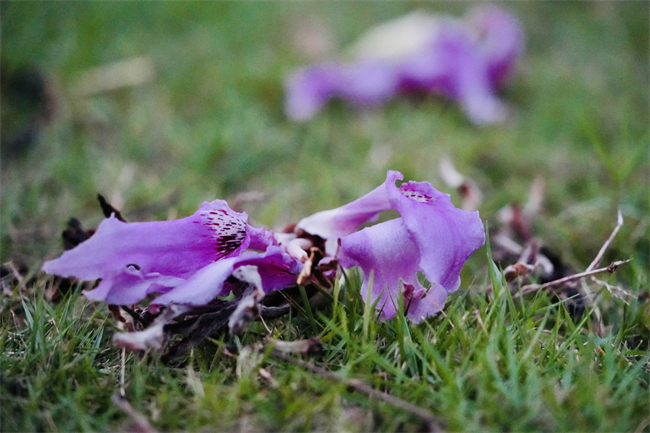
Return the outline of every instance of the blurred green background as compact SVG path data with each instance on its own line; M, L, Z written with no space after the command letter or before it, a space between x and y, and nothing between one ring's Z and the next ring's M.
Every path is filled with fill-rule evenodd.
M231 201L245 191L263 192L265 199L242 204L254 224L278 228L314 212L343 204L368 192L384 180L387 169L401 170L407 179L427 180L458 202L460 197L439 179L438 161L449 154L460 171L477 181L484 195L480 216L494 227L496 211L511 202L525 202L535 175L544 177L547 187L542 216L535 221L535 234L577 268L586 268L615 224L617 206L621 206L626 222L607 258L612 259L635 257L626 279L647 278L644 271L648 266L648 3L644 1L618 2L514 2L501 4L521 19L527 46L517 71L501 95L513 108L514 117L507 123L482 129L471 124L456 104L435 96L411 100L401 96L373 111L359 111L340 103L329 104L315 119L301 125L289 122L283 112L283 81L291 70L314 62L306 45L313 39L336 54L371 26L416 9L462 16L472 4L439 2L161 2L2 2L2 149L1 258L35 266L60 252L60 233L70 215L92 228L103 219L95 195L102 192L131 221L176 218L192 214L202 201L222 198ZM121 60L141 58L134 70L144 76L140 84L102 91L103 78L87 84L89 71ZM470 265L463 275L471 280L478 265Z

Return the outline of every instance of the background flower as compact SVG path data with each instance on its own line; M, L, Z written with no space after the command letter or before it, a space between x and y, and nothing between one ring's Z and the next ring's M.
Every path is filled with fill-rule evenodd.
M332 97L340 97L357 105L375 105L385 102L397 91L421 91L439 93L458 100L470 119L477 124L495 123L505 120L508 108L496 97L496 90L510 74L523 47L523 34L517 19L505 10L495 7L482 7L474 10L463 20L414 12L401 18L380 25L368 31L350 50L353 56L352 62L326 63L295 71L287 81L286 112L291 119L301 121L313 117L324 103Z

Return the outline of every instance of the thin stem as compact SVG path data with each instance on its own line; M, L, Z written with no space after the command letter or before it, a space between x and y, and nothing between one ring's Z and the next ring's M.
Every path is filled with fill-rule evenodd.
M340 382L358 391L388 403L396 407L419 417L426 421L429 427L428 431L432 433L440 433L444 432L440 425L440 421L430 412L418 406L412 404L392 395L378 391L362 381L355 379L347 379L335 373L299 359L284 354L274 349L271 353L273 357L293 364L313 372L322 377Z
M629 258L628 260L612 262L609 266L593 270L583 272L575 274L549 282L542 284L532 284L521 287L521 293L526 294L549 287L559 285L564 283L600 273L605 272L613 273L617 267L630 261Z
M603 245L595 258L585 271L592 271L599 263L601 261L604 254L623 224L623 219L622 214L620 208L618 208L617 215L617 223L616 227L615 227L607 240Z

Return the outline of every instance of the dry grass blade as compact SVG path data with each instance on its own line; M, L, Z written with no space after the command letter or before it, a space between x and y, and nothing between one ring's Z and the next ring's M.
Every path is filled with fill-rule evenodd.
M620 265L630 262L630 258L629 260L616 261L605 267L593 270L582 272L542 284L532 284L521 287L521 294L527 294L542 289L559 285L575 280L583 278L600 273L605 272L613 273Z
M310 355L319 352L323 350L323 346L319 338L315 337L307 339L292 341L284 341L266 337L266 343L272 345L274 351L285 354L298 353Z
M428 427L427 431L433 433L440 433L444 432L437 417L430 412L420 407L405 401L392 395L381 392L373 388L360 380L344 378L337 374L288 355L276 350L272 350L271 355L276 358L293 364L311 371L322 377L343 383L350 387L371 397L379 399L396 407L419 417L426 422Z
M605 252L623 224L623 218L619 207L617 210L617 224L608 238L605 242L592 262L585 271L591 271L599 264ZM603 336L605 327L603 322L602 313L598 305L594 303L594 312L597 322L596 333ZM588 284L583 280L581 280L581 286L588 299L594 300L595 299Z
M21 292L23 293L27 290L24 278L23 277L18 269L14 263L10 261L2 265L4 269L5 269L9 272L10 276L14 278L16 282L17 282ZM6 289L3 283L3 291L7 294L11 294L11 290L7 288Z
M152 427L144 415L136 411L124 397L120 393L116 393L112 396L111 400L117 407L129 417L132 423L128 431L142 433L157 433L157 430Z
M617 211L617 224L607 240L603 245L595 258L586 270L587 272L593 270L599 263L602 259L603 255L622 226L623 224L623 219L622 214L620 208Z
M156 68L153 60L148 57L134 57L107 64L85 71L74 88L77 95L82 96L86 96L116 89L141 85L151 81L155 78L156 72Z

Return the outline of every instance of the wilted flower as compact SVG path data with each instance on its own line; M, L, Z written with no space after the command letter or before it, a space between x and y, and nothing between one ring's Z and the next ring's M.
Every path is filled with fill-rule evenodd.
M228 280L235 270L244 266L256 266L262 282L262 287L265 293L275 290L279 290L296 284L296 277L302 268L302 264L295 258L291 256L283 249L277 246L269 246L264 253L249 251L237 257L232 257L214 262L202 268L186 281L154 300L154 304L166 305L171 302L184 304L199 305L207 304L218 296L226 296L232 291L237 291L237 287Z
M362 295L366 297L368 286L372 280L370 303L375 301L383 319L393 317L398 303L398 297L401 289L407 309L408 317L417 322L440 311L444 305L448 294L459 287L461 268L469 256L485 242L484 228L477 212L464 211L454 207L449 196L436 190L427 182L408 182L396 187L395 182L404 178L400 172L389 171L385 183L365 196L340 208L315 214L301 221L297 226L308 232L338 238L339 247L335 255L343 267L360 266L364 272ZM356 228L363 222L375 219L380 211L396 209L402 217L371 226L355 233ZM430 290L423 287L418 280L418 272L423 273L431 284Z
M325 263L338 261L345 267L360 266L365 275L362 291L365 297L372 274L372 293L370 302L377 300L382 319L394 316L400 290L408 307L407 316L417 322L440 311L449 292L458 289L460 271L467 258L484 243L483 226L476 212L461 211L452 205L448 195L436 191L429 183L407 182L398 187L395 182L403 178L400 172L390 171L384 184L362 197L340 208L317 213L300 221L292 233L277 233L248 225L246 213L233 212L223 200L206 203L192 216L174 221L138 223L125 223L112 216L101 223L97 231L87 240L42 267L46 272L86 280L102 279L98 287L84 293L88 298L120 305L137 303L151 293L161 294L151 302L153 310L170 303L192 306L204 305L232 292L239 296L254 280L255 298L249 299L253 306L268 292L285 288L310 279L314 270L323 272L312 276L321 282L327 273ZM380 212L392 209L398 211L402 217L356 231L361 224L376 220ZM420 271L432 285L428 290L417 281Z
M262 228L254 228L247 223L247 214L234 212L223 199L204 203L194 215L179 220L138 223L125 223L112 216L101 223L96 233L73 249L65 252L61 257L45 263L43 269L48 273L88 280L102 279L98 287L84 294L90 299L100 300L119 305L133 304L141 300L147 295L154 292L165 293L182 284L200 270L213 263L233 263L241 258L242 254L249 249L264 250L276 243L272 233ZM199 304L209 302L214 297L189 304Z
M518 22L511 14L497 7L483 7L474 10L463 20L416 12L373 28L350 49L352 62L330 62L298 70L289 77L287 84L286 111L291 119L299 121L310 119L331 97L340 97L356 105L375 105L385 102L397 91L422 91L436 93L458 100L470 119L478 125L503 121L507 113L506 106L496 97L495 90L512 71L515 61L522 51L523 35Z

